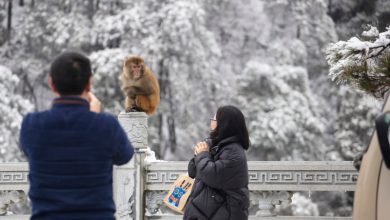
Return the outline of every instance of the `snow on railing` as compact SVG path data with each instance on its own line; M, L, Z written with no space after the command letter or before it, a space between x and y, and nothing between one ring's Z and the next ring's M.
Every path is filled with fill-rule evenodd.
M143 113L121 113L118 118L136 149L134 157L127 165L114 167L114 197L117 208L117 220L163 219L167 220L182 219L182 216L171 212L163 203L163 199L169 187L179 175L187 171L187 162L169 161L159 161L155 159L154 152L149 150L147 143L147 116ZM248 165L249 169L249 184L251 205L250 210L250 219L291 219L342 220L353 219L349 217L330 217L308 216L304 217L288 216L276 216L274 210L276 205L285 204L290 204L293 193L299 191L354 191L358 173L349 161L340 162L332 161L249 161ZM27 177L28 169L27 163L5 163L0 166L0 215L8 215L0 216L0 220L16 219L20 220L29 219L28 213L22 211L29 207L25 197L28 189L28 181ZM23 205L15 205L19 203Z

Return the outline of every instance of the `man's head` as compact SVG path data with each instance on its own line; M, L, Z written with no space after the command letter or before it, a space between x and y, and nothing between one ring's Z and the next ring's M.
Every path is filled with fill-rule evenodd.
M54 92L58 93L62 96L71 95L81 95L85 92L89 92L91 88L91 69L90 60L84 55L80 53L74 52L64 52L55 58L51 65L50 71L49 84Z

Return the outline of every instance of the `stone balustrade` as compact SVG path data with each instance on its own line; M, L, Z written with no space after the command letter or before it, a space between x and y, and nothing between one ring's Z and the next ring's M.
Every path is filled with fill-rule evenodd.
M295 217L275 217L274 210L276 205L290 203L293 192L302 191L343 191L354 191L355 186L357 179L357 173L351 162L321 161L269 161L265 162L253 161L248 162L249 174L249 183L251 206L258 206L250 210L257 209L255 216L251 219L261 219L264 217L274 217L266 219L306 219ZM180 174L186 173L187 169L187 162L153 162L146 166L145 192L146 206L146 219L181 219L178 217L174 218L173 213L164 206L162 201L166 193L170 186ZM350 218L340 218L312 217L309 219L352 219Z
M154 153L148 149L147 138L147 116L143 113L121 113L118 118L136 149L134 157L128 164L114 168L114 198L116 203L118 220L150 220L154 219L169 220L179 220L183 217L171 211L163 204L163 200L170 186L179 175L187 172L187 162L171 161L159 161L154 158ZM358 173L349 161L338 162L334 161L249 161L248 165L249 169L249 184L251 205L250 210L251 214L250 219L284 220L351 220L351 217L330 217L308 216L303 217L291 216L276 216L274 211L276 206L282 204L290 204L293 193L300 191L354 191ZM0 220L25 220L29 219L28 213L16 213L12 214L10 208L13 203L26 202L26 193L28 189L28 163L3 163L0 167ZM9 215L2 216L6 213Z

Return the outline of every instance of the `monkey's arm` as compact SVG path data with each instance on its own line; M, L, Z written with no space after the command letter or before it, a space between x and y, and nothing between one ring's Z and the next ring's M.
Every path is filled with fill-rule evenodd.
M141 95L148 96L154 93L153 87L148 85L149 86L142 86L144 87L137 86L133 86L127 87L125 91L126 91L127 95L132 98L135 98L136 95Z

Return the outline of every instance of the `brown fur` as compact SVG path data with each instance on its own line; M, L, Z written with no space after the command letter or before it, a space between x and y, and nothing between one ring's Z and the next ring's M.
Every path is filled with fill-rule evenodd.
M124 93L126 97L125 104L125 111L127 112L131 111L135 108L146 113L150 115L154 114L160 102L160 89L159 84L156 77L144 62L142 58L138 56L133 56L126 59L123 66L123 71L120 77L121 84L121 88ZM141 65L141 74L139 78L135 78L133 73L130 67L132 64Z

